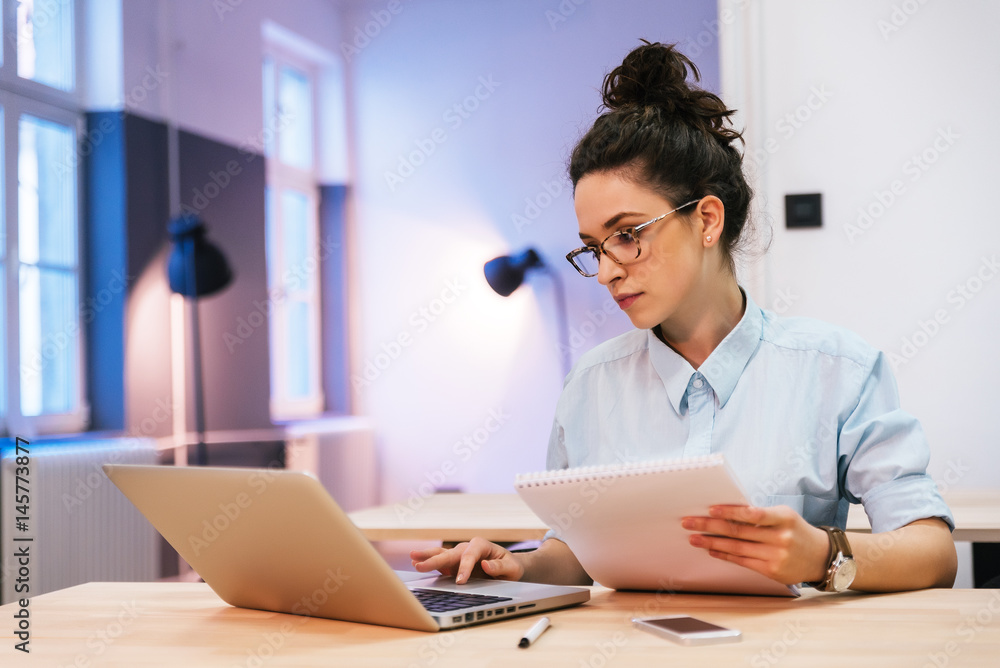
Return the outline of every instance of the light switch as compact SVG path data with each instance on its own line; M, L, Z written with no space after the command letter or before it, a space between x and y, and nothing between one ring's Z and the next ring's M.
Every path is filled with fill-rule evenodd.
M785 208L786 228L822 227L822 197L820 193L814 194L785 195Z

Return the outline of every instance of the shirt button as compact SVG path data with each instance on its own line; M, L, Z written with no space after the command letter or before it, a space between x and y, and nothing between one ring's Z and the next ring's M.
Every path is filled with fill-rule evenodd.
M693 385L696 389L701 389L704 385L704 381L699 378L694 380Z

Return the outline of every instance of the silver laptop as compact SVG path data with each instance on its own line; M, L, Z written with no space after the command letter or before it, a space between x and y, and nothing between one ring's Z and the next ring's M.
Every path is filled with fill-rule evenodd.
M452 577L392 570L315 477L298 472L257 469L122 465L105 465L104 472L197 573L225 601L233 606L426 631L436 631L505 619L585 602L591 595L585 588L479 579L457 586Z

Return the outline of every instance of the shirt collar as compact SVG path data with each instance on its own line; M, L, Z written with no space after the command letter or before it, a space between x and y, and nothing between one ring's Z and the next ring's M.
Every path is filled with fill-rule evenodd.
M648 344L652 365L663 382L671 404L679 415L693 374L700 373L716 393L720 407L725 406L732 394L745 367L759 346L763 330L763 315L761 310L744 290L746 301L745 312L737 325L714 350L697 371L680 355L658 338L653 329L647 330Z

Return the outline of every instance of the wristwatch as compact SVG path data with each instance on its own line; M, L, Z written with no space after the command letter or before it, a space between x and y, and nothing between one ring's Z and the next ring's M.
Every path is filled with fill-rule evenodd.
M843 530L835 527L821 526L819 528L827 532L830 542L830 550L826 576L822 581L806 583L820 591L839 592L847 590L855 579L857 568L850 545Z

